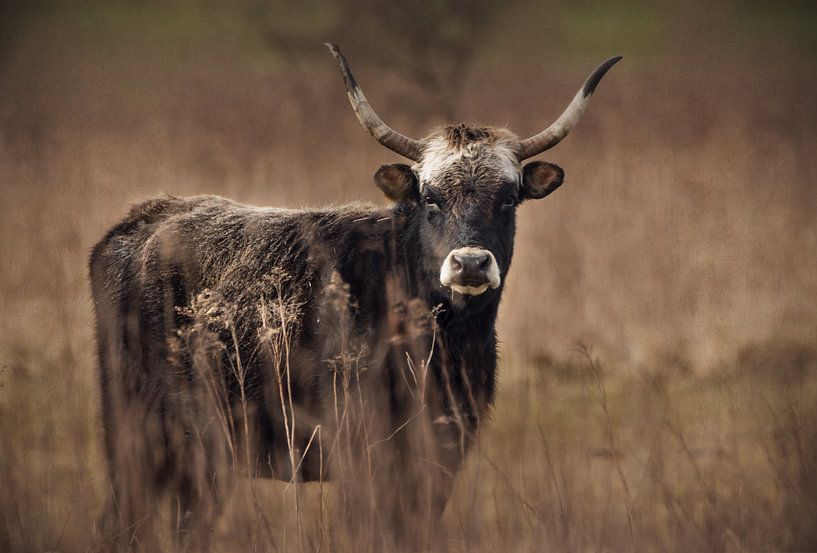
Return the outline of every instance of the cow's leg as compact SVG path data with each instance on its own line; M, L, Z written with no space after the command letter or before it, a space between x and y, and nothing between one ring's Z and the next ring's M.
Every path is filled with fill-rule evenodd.
M379 465L375 483L376 503L381 531L385 536L390 549L398 551L418 551L435 550L440 543L441 519L452 491L457 468L446 467L439 462L439 458L427 449L409 449L405 440L395 440L394 447L386 455L392 456L392 462L384 462L382 457L377 460Z
M157 477L163 462L163 441L151 432L156 429L155 416L146 415L144 409L129 409L120 407L116 416L118 424L106 424L109 434L106 438L109 461L110 491L101 520L101 540L103 545L114 551L160 551L163 537L157 525L162 489Z
M191 551L208 551L215 527L229 499L232 488L232 479L213 468L209 468L204 471L210 478L201 478L205 475L182 474L175 486L171 501L171 521L176 545Z
M193 479L185 477L179 483L176 491L171 500L171 522L175 540L177 545L194 551L208 551L212 529L220 509L213 493L208 495L207 490L202 490Z
M175 406L177 416L168 419L167 435L171 456L169 460L172 475L169 482L171 526L176 544L181 550L196 551L208 551L213 531L227 501L233 485L232 467L227 440L217 422L216 414L207 403L194 401Z

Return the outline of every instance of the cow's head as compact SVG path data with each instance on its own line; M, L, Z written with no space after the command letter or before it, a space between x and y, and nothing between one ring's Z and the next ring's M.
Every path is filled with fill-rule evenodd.
M510 264L513 247L516 208L523 201L545 197L562 185L564 173L556 164L535 160L523 166L523 161L556 145L578 120L601 78L621 57L615 57L602 64L591 74L562 115L545 130L523 141L510 131L499 128L458 125L444 127L422 140L411 139L388 127L372 109L352 74L344 57L335 45L327 44L337 61L346 83L348 96L359 121L381 144L413 161L413 165L395 164L382 166L375 175L375 183L393 201L414 203L422 214L420 236L431 263L438 267L440 284L460 294L474 296L500 287Z

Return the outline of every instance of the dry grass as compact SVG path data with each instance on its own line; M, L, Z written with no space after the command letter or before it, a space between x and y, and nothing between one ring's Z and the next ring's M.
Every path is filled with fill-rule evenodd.
M809 101L817 79L812 66L794 56L722 55L702 49L659 61L629 57L604 82L579 128L548 158L564 166L569 184L547 201L521 208L516 253L500 317L502 368L496 408L457 482L432 549L443 551L817 551L817 166L817 105ZM92 551L105 545L96 528L108 485L99 441L98 398L86 263L89 248L133 201L158 193L216 193L252 203L298 206L357 200L381 201L368 176L392 156L370 142L350 114L331 61L291 78L242 61L244 52L217 49L169 54L129 38L103 52L81 32L52 28L23 35L6 61L0 103L0 309L0 551ZM349 487L335 483L295 486L240 478L222 516L216 518L212 548L216 551L341 551L379 548L367 519L350 517ZM459 109L464 118L507 123L522 134L532 132L568 98L595 59L582 59L544 74L521 60L512 79L476 66ZM389 101L394 85L365 72L365 59L353 59L368 95L396 126L416 136L427 130Z

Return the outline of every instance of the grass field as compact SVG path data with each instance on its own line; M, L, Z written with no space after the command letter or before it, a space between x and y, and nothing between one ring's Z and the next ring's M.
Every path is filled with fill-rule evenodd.
M521 207L514 260L498 323L502 355L499 395L490 421L460 476L435 551L817 551L817 160L813 8L792 1L774 12L758 3L697 4L692 7L626 1L620 11L585 3L548 10L521 3L499 11L474 58L453 109L458 119L508 125L521 135L535 133L558 113L592 67L610 54L626 55L601 85L579 127L546 157L566 169L566 185L550 198ZM370 180L378 166L398 159L371 141L353 118L331 59L321 49L324 4L317 2L302 34L315 33L316 48L296 64L258 37L247 11L188 1L136 11L129 3L36 6L5 26L0 61L0 537L0 551L94 551L106 546L95 530L107 485L99 434L99 407L87 263L89 249L136 201L157 194L218 194L249 203L297 207L354 201L385 202ZM293 488L279 483L243 481L216 528L214 551L345 551L359 545L334 514L339 496L332 486L305 485L298 524ZM394 127L417 137L442 121L429 109L406 101L406 83L392 73L382 77L363 47L347 55L374 106Z

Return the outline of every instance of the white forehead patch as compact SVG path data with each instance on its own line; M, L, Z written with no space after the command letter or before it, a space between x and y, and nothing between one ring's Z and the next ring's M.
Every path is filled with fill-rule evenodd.
M427 140L424 147L422 160L413 167L419 178L420 189L422 190L425 184L433 180L434 176L445 170L452 165L464 159L480 158L478 162L491 164L499 172L509 179L519 183L521 179L520 164L511 143L500 141L490 144L483 142L472 142L460 147L452 147L447 139L441 137L435 137Z

